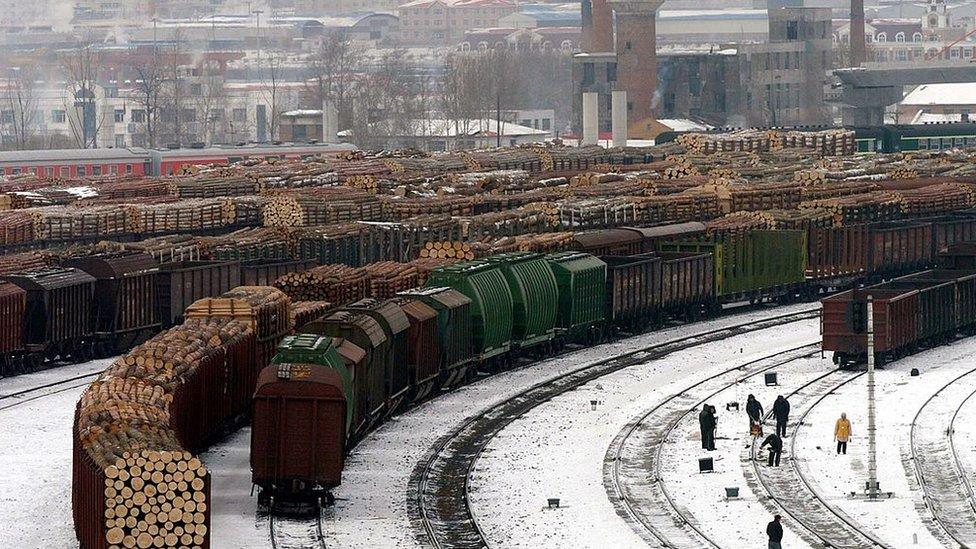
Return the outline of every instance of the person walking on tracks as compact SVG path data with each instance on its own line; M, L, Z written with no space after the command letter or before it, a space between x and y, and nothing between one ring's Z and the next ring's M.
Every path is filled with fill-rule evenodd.
M746 410L749 420L749 432L753 439L762 436L762 421L763 409L761 405L754 395L750 394L747 399Z
M711 416L711 432L709 440L709 444L708 451L715 451L715 444L717 428L717 411L715 407L711 405L707 405L708 411Z
M771 433L763 442L760 447L761 448L769 445L768 464L769 467L778 466L780 465L780 459L782 451L782 440L779 435L775 433Z
M781 523L781 515L775 515L773 520L768 523L766 530L768 538L768 549L782 549L781 543L783 535L783 529Z
M702 444L702 448L710 451L715 449L714 448L715 419L711 411L711 405L704 404L699 415L700 428Z
M847 418L846 413L842 413L840 418L836 421L834 433L834 437L837 442L837 453L838 455L842 453L846 455L847 445L852 432L851 422Z
M787 433L787 427L790 410L790 405L787 399L779 394L773 406L773 413L776 419L776 432L781 438L785 438Z

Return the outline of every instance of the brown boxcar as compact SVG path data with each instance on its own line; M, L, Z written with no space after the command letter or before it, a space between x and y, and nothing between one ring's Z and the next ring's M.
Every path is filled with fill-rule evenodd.
M388 344L388 351L384 353L384 366L386 373L387 402L386 413L391 414L405 402L410 386L411 379L408 358L408 334L410 323L403 310L392 300L379 300L371 298L366 298L346 306L341 309L360 313L368 315L383 328Z
M875 349L879 363L896 356L915 344L917 339L918 290L875 290L865 288L838 293L822 300L821 329L823 340L823 351L833 351L835 363L843 365L865 361L867 352L866 311L866 299L869 294L873 300Z
M415 402L427 397L435 386L440 374L441 356L438 329L438 318L437 311L419 299L405 298L400 298L396 301L408 319L410 326L407 333L408 345L408 356L407 360L411 371L410 382L411 390L410 401Z
M152 256L144 253L118 253L97 255L75 258L65 262L65 266L79 268L95 278L94 315L94 331L98 340L96 352L99 356L110 356L129 349L141 339L160 327L157 303L156 276L158 272L158 264Z
M361 410L355 415L362 418L362 423L356 426L355 432L360 433L381 419L385 413L387 400L386 371L385 362L390 350L390 343L382 326L368 315L356 311L339 310L322 319L311 322L301 328L301 332L319 335L327 335L348 340L367 353L363 361L364 369L363 375L356 371L357 405Z
M627 227L627 229L640 233L642 240L642 244L640 247L640 253L652 252L658 250L658 244L664 242L694 238L704 236L706 227L704 223L693 221L689 222L670 224L639 228L635 227ZM620 254L605 254L608 255L622 255Z
M26 306L26 291L11 283L0 281L0 376L7 376L22 370L22 364L24 348L23 331Z
M27 292L24 331L25 348L36 357L71 359L81 361L90 359L92 350L93 322L92 314L95 279L90 275L78 269L66 268L8 275L4 278Z
M870 225L868 229L868 271L874 276L904 273L929 267L933 261L933 229L931 223L905 222L884 222Z
M220 261L185 261L173 263L161 264L157 279L157 292L160 310L159 317L164 327L172 326L182 321L185 309L195 301L202 298L217 296L240 285L241 268L239 263L235 261L226 262Z
M607 264L607 310L606 319L612 326L629 331L639 330L649 323L659 320L661 299L661 278L662 258L653 254L642 254L628 257L606 256L599 258Z
M657 255L661 258L660 307L664 314L691 318L695 318L714 302L714 260L711 254L676 252L662 252Z
M918 344L926 345L939 344L952 337L956 333L955 280L935 280L913 279L904 277L871 287L870 291L900 290L905 291L914 290L918 292L918 309L916 325L916 339Z
M473 335L472 321L470 312L471 300L459 291L445 287L428 287L413 289L399 294L405 297L420 300L436 311L438 315L438 328L440 360L440 377L437 384L441 387L452 387L464 381L468 375L468 371L474 360Z
M317 265L315 261L307 261L249 260L241 263L241 269L240 284L246 286L271 286L275 280L284 274L308 270Z
M593 255L624 256L638 254L645 252L643 245L644 236L638 231L627 227L617 229L608 229L577 233L573 240L572 249L585 252Z
M952 245L958 242L971 242L976 241L976 216L971 213L961 213L950 215L918 220L933 223L933 254L937 255Z
M936 269L910 275L897 280L916 280L935 284L949 282L954 282L955 303L954 320L956 329L961 332L972 333L976 326L976 270L950 270Z
M947 247L948 248L940 253L939 262L942 267L948 269L976 269L976 242L958 242Z
M261 370L255 390L250 460L253 484L262 487L260 498L279 496L320 497L329 489L339 485L344 462L346 410L342 379L336 370L309 364L273 364Z
M806 278L816 280L863 275L867 269L867 228L864 224L851 226L825 228L817 227L808 229Z

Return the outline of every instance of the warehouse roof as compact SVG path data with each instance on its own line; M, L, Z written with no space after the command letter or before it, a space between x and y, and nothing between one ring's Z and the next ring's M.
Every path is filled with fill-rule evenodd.
M966 83L946 83L924 84L919 86L907 95L902 101L901 105L971 105L976 104L976 81Z

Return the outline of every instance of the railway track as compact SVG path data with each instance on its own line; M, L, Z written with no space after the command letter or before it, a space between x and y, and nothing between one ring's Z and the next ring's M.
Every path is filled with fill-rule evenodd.
M314 519L310 517L290 516L284 514L272 512L268 514L268 519L272 549L327 549L322 528L322 505L316 501Z
M672 548L721 548L721 544L698 527L695 519L677 505L668 491L661 474L662 452L671 435L682 421L698 407L710 399L741 382L791 362L817 354L816 343L811 343L749 361L703 379L659 403L645 413L629 422L612 441L604 461L604 483L610 500L621 517L630 524L645 541L656 546Z
M820 314L817 307L796 312L733 325L659 343L591 363L535 385L509 399L470 417L456 429L439 439L411 475L408 506L411 518L424 542L436 548L453 548L462 549L488 547L487 542L471 510L467 496L469 476L475 463L492 438L512 422L541 404L591 381L631 366L661 358L674 352L730 337L814 318Z
M795 456L795 445L798 433L808 415L819 403L842 387L863 376L866 372L850 373L835 370L811 380L788 394L794 409L802 406L802 412L796 420L789 435L789 456L781 467L765 467L756 457L759 440L754 440L744 459L750 461L754 476L777 508L803 530L807 537L815 544L826 547L860 549L871 547L890 548L840 510L823 499L814 489L808 478L804 475ZM839 375L845 377L838 383L835 378ZM771 412L766 415L767 419L771 416Z
M100 367L97 372L79 375L13 392L0 395L0 411L6 410L18 406L43 398L73 389L87 385L105 369Z
M962 547L976 547L976 500L969 476L955 449L954 438L954 425L960 410L976 392L976 367L952 379L924 402L912 420L910 435L910 452L917 479L922 490L924 502L936 524L953 540Z

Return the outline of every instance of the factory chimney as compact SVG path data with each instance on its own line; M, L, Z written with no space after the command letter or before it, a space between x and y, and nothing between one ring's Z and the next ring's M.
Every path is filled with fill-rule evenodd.
M333 102L328 99L323 99L322 106L322 143L338 143L337 134L339 130L338 125L338 117L337 110Z
M590 53L613 51L613 19L612 12L606 0L582 0L582 30L581 45L582 51Z
M850 41L851 67L860 67L866 60L865 25L864 4L864 0L851 0L850 9L850 31L849 35Z
M583 133L582 138L581 145L594 145L598 144L599 138L599 94L595 92L584 92L582 98Z
M656 13L665 0L609 0L616 17L616 26L615 49L617 60L617 83L615 88L627 93L627 118L630 125L653 117L655 107L654 100L657 82L656 35Z

